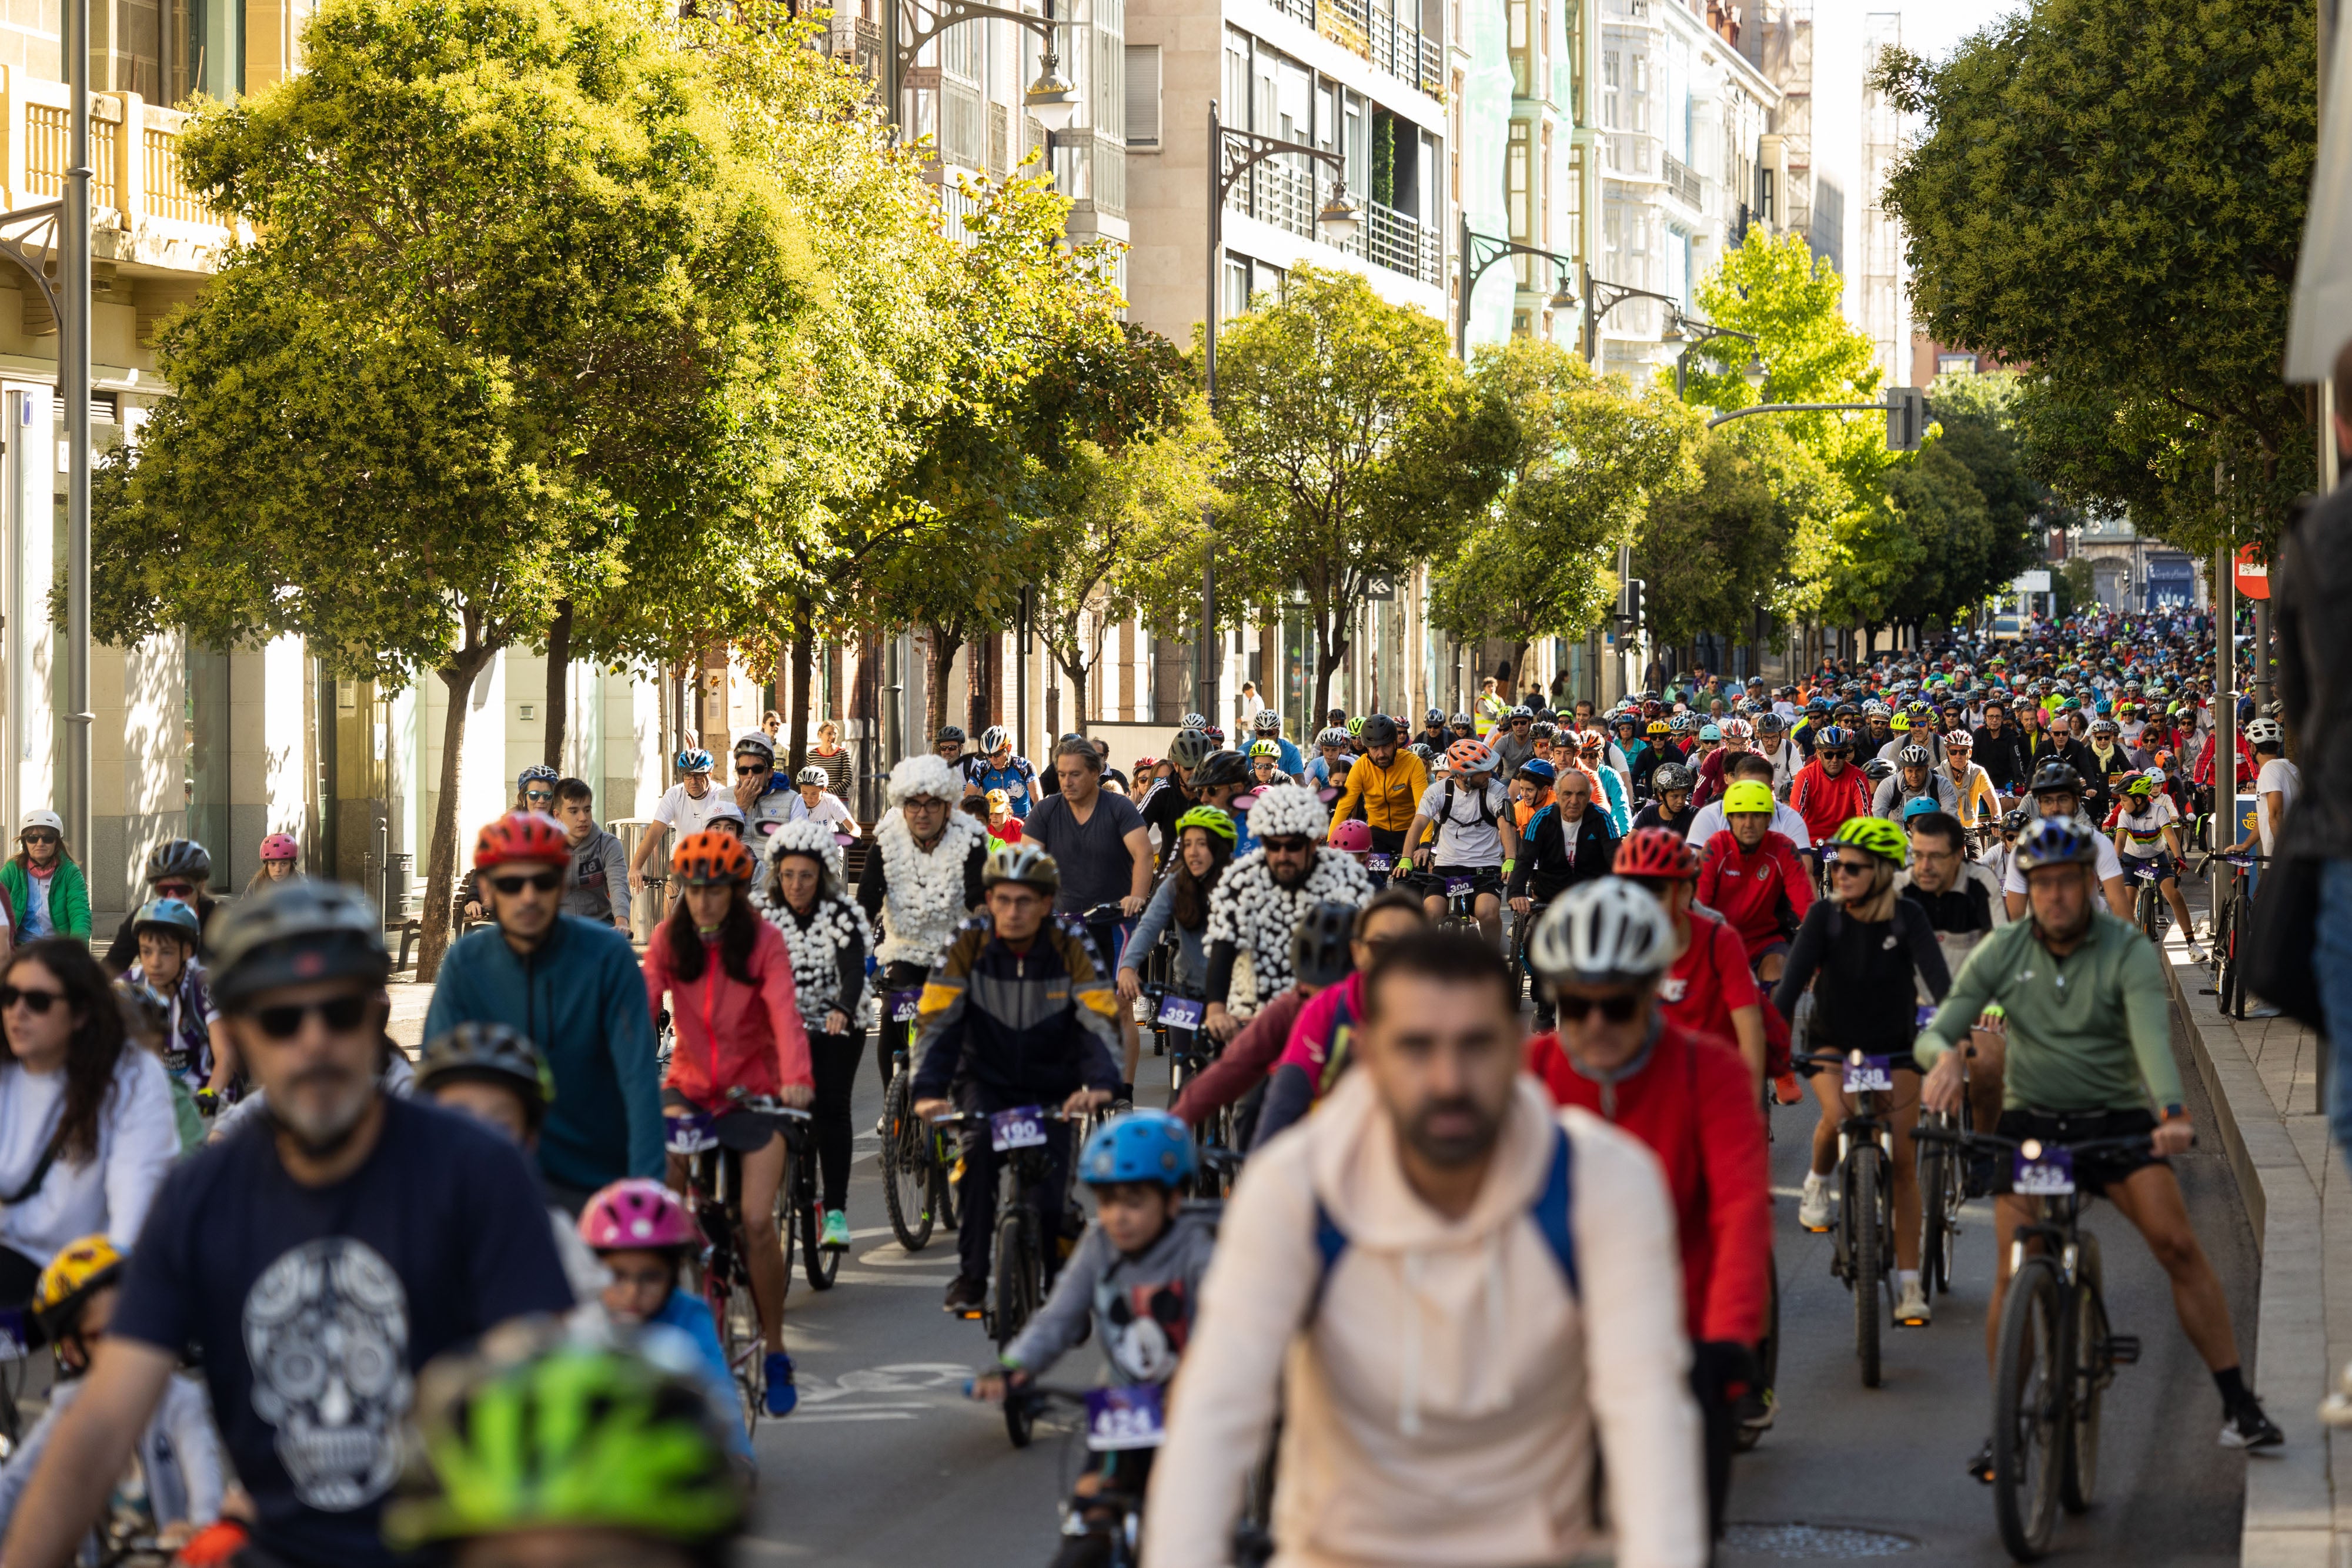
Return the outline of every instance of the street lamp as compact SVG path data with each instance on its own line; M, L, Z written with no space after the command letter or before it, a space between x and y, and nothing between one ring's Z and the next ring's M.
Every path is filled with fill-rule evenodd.
M1676 340L1681 302L1676 297L1592 278L1586 268L1584 290L1586 312L1582 336L1584 355L1589 363L1597 357L1597 336L1600 321L1619 304L1636 298L1653 298L1666 303L1675 314L1671 318L1665 340Z
M1027 112L1037 120L1042 129L1050 134L1070 127L1078 107L1077 94L1068 80L1061 76L1052 35L1048 31L1039 77L1026 90L1024 103Z
M1463 258L1464 278L1457 307L1456 357L1466 361L1468 320L1471 296L1480 277L1496 264L1514 255L1526 255L1549 261L1557 267L1555 288L1547 302L1554 311L1573 310L1580 301L1570 279L1576 264L1570 257L1538 247L1474 233L1465 214L1459 227L1459 247Z
M1752 355L1742 373L1743 382L1752 390L1760 391L1767 379L1767 370L1760 357Z
M914 68L923 47L951 26L964 22L987 19L1005 20L1038 35L1044 50L1039 78L1024 90L1024 110L1048 133L1069 128L1078 108L1078 93L1058 68L1058 29L1086 26L1090 23L1055 19L1050 4L1043 16L976 0L921 0L920 5L909 4L901 37L900 0L893 0L884 13L893 39L888 58L894 68L886 95L893 121L898 118L899 86Z
M1331 245L1343 247L1352 241L1362 229L1361 213L1350 200L1343 178L1334 183L1330 196L1318 214L1318 223Z
M1705 344L1717 339L1737 338L1755 347L1759 341L1753 335L1701 322L1691 322L1677 309L1671 315L1667 329L1662 335L1664 341L1684 341L1686 345L1675 361L1675 382L1678 400L1685 395L1690 355ZM1759 356L1752 355L1741 372L1743 381L1752 389L1761 388L1767 372Z

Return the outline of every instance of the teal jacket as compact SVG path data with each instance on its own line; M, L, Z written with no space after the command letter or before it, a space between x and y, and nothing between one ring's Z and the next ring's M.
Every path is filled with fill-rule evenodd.
M61 856L50 883L47 914L52 934L79 937L87 942L91 933L91 915L86 882L81 869L72 860ZM23 940L24 914L29 894L29 878L16 858L12 857L0 866L0 888L5 888L16 925L15 939Z

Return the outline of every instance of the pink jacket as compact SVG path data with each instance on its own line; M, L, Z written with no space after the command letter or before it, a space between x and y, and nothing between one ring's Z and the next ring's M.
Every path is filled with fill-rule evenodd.
M773 1095L785 1085L813 1083L808 1041L797 1007L790 953L775 925L758 920L750 968L753 983L746 986L728 974L714 946L707 945L704 975L693 983L677 979L671 953L669 922L657 928L643 961L649 1010L656 1019L667 993L677 1040L665 1084L707 1110L724 1110L730 1090L740 1089L745 1095Z
M1283 1417L1273 1522L1276 1568L1466 1568L1560 1563L1609 1546L1591 1511L1597 1455L1604 1447L1617 1568L1700 1568L1708 1559L1699 1416L1686 1380L1689 1361L1674 1211L1656 1158L1632 1135L1577 1109L1556 1113L1533 1079L1520 1078L1483 1191L1459 1221L1434 1212L1405 1184L1391 1120L1362 1071L1346 1074L1316 1113L1254 1154L1228 1205L1192 1332L1172 1385L1165 1441L1152 1474L1141 1559L1154 1568L1220 1568L1230 1562L1230 1531L1279 1401ZM1572 1296L1530 1211L1550 1172L1556 1114L1574 1150L1571 1207L1581 1290ZM1349 1240L1324 1278L1318 1206Z

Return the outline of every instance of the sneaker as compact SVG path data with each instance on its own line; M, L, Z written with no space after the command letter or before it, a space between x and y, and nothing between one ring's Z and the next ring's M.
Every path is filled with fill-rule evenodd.
M1931 1309L1921 1283L1916 1280L1905 1287L1895 1312L1895 1322L1902 1326L1926 1327L1931 1321Z
M960 1313L977 1313L984 1302L986 1292L986 1281L959 1275L946 1290L943 1304L948 1312Z
M1801 1080L1792 1071L1778 1075L1773 1082L1774 1099L1781 1105L1794 1105L1801 1100L1804 1093Z
M2264 1414L2258 1400L2249 1393L2221 1428L2219 1440L2221 1446L2229 1448L2255 1449L2284 1445L2284 1434Z
M1992 1485L1996 1479L1993 1442L1989 1437L1980 1448L1969 1463L1969 1474L1980 1484Z
M764 1409L769 1416L778 1417L788 1416L796 1407L798 1396L793 1375L793 1364L789 1354L782 1352L771 1352L766 1354L764 1367L765 1390Z
M2193 964L2202 965L2208 961L2207 954L2193 939L2186 944L2188 956Z
M1736 1418L1745 1430L1760 1433L1772 1427L1778 1404L1771 1389L1752 1389L1738 1401Z
M2347 1364L2339 1376L2337 1389L2327 1396L2319 1408L2318 1415L2323 1423L2331 1427L2352 1427L2352 1364Z
M1829 1190L1825 1182L1819 1184L1807 1184L1801 1197L1798 1218L1801 1227L1809 1232L1822 1233L1831 1229L1831 1206Z
M838 1209L828 1209L824 1212L823 1229L819 1244L822 1249L835 1250L846 1250L852 1243L845 1211Z

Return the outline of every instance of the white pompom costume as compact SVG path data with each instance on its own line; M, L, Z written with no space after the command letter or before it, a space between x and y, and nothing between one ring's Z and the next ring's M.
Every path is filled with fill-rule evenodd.
M1220 972L1230 977L1232 963L1245 955L1255 976L1256 995L1262 1003L1292 985L1291 943L1298 923L1315 904L1329 900L1358 905L1371 898L1374 890L1370 876L1351 855L1318 845L1307 875L1296 888L1276 884L1262 847L1232 862L1212 894L1204 938L1212 951L1210 997L1221 1001ZM1305 836L1319 840L1328 822L1328 809L1314 791L1294 785L1278 785L1261 791L1250 812L1252 831L1258 839ZM1225 967L1216 961L1221 946L1231 955Z

